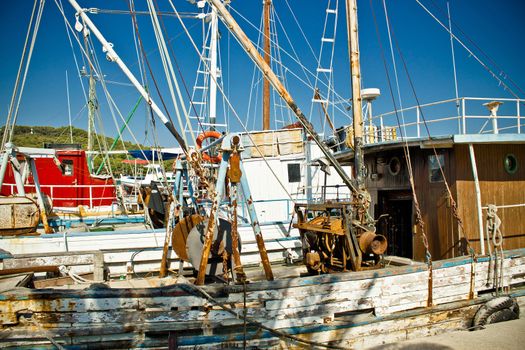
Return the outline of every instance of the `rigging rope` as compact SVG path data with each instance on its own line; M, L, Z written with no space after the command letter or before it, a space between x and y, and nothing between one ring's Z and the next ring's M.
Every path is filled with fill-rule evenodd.
M441 26L461 45L483 68L489 72L491 76L499 82L499 84L503 86L505 90L509 91L517 100L521 98L501 79L469 48L455 35L451 31L426 7L418 0L414 0Z
M36 6L38 0L35 0L31 16L20 62L14 89L9 108L2 140L2 144L0 145L0 149L4 149L6 143L12 141L13 136L19 109L30 64L40 24L45 3L45 0L40 0L38 10L36 10ZM27 46L31 32L32 32L31 42L29 46L29 50L26 57ZM20 77L24 61L25 59L25 63L24 73L20 84ZM14 107L15 100L18 95L18 99L16 103L16 107ZM33 19L35 15L35 10L36 12L36 18L33 25Z
M310 76L315 77L315 74L307 68L297 59L291 55L288 51L281 47L280 50L294 62L302 68L307 72L308 72ZM236 14L255 30L258 32L260 32L259 28L255 26L255 25L239 12L232 7L231 6L232 11ZM287 71L291 74L302 83L306 86L313 91L314 90L314 86L306 81L300 77L295 73L291 69L287 68ZM344 108L337 107L338 110L345 115L349 116L347 112ZM334 91L335 96L339 99L344 100L348 100L341 96L336 92ZM253 45L260 51L264 50L258 45ZM328 87L324 82L323 83L324 87Z
M78 37L75 36L75 38L83 55L81 56L86 58L89 65L93 67L94 69L95 75L99 77L99 78L104 76L94 68L98 65L93 63L90 58L88 52L84 48ZM57 0L55 0L55 4L56 4L60 12L63 17L68 29L73 33L75 33L75 31L72 27L67 18L63 9ZM135 137L132 130L128 126L128 130L132 137L137 144L137 145L141 145ZM110 105L112 104L116 107L116 104L111 96L107 90L107 89L104 90L108 92L107 96L111 102ZM117 111L122 119L121 120L125 121L125 120L117 107ZM141 151L145 158L145 156L141 148ZM97 56L94 56L95 61ZM103 79L100 80L103 81Z
M189 128L191 138L195 147L196 145L196 137L192 127L191 122L189 118L189 113L186 109L184 105L184 101L180 92L180 89L175 76L173 78L174 80L181 106L186 120L186 124ZM172 45L171 46L171 41L167 41L167 45L170 50L173 57L173 60L177 69L180 78L186 93L187 97L190 98L190 94L188 88L181 70L176 58L175 52ZM167 31L164 22L162 14L159 16L162 30L167 37ZM157 0L154 0L156 6L158 10ZM199 123L201 130L204 131L201 124ZM192 107L195 108L192 102L191 104Z
M454 42L452 34L451 18L450 11L449 3L447 0L447 10L449 26L449 30L451 34L450 36L450 40L452 59L453 70L454 82L455 91L456 103L457 113L459 117L460 115L460 105L459 101L458 82L457 77L456 62L455 57ZM458 119L458 130L460 130L459 128L461 124L461 122L459 118Z
M525 95L525 93L515 81L495 62L481 47L477 45L475 41L468 36L461 28L458 24L451 20L451 22L456 28L475 48L479 50L481 54L487 58L500 72L499 76L503 75L504 79L508 79L513 86L523 95ZM432 0L430 0L434 7L443 14L445 12ZM452 29L449 30L452 32ZM448 5L447 8L448 10ZM451 29L450 25L449 26Z
M401 93L399 82L396 62L392 42L390 26L390 22L386 5L386 1L384 0L382 1L383 5L388 35L390 52L393 65L393 68L396 86L397 94L399 105L401 115L402 125L403 129L402 134L406 135L406 128L402 102ZM399 125L399 126L401 130L401 125Z
M184 127L181 116L181 112L179 109L179 103L185 118L189 118L187 112L182 101L180 90L177 81L171 60L160 25L156 11L157 11L152 1L153 0L147 0L148 8L150 12L150 17L154 31L155 37L157 42L166 80L179 126L180 130L184 130ZM188 145L188 141L185 133L182 133L182 137L186 145ZM175 92L173 88L174 84L179 100L175 97ZM190 125L190 130L193 138L194 137L193 132Z
M415 185L408 141L404 136L403 130L400 127L400 131L404 145L403 149L407 163L407 171L409 175L409 180L413 198L415 211L416 211L416 224L419 226L422 240L425 250L425 256L429 272L428 279L428 289L427 306L431 306L433 303L433 273L432 256L429 249L429 245L427 236L425 232L425 227L417 195L415 189ZM388 72L387 63L379 31L377 20L373 6L372 0L370 0L370 5L372 12L376 30L376 34L379 44L387 79L390 94L394 108L398 125L400 125L400 121L390 77ZM385 15L387 14L387 10L385 2L383 2L384 6ZM387 22L389 24L388 19Z
M265 156L262 155L264 154L256 143L237 113L230 101L226 95L221 85L217 83L217 87L219 91L224 97L227 103L228 107L232 112L235 117L243 129L255 148L262 156L263 160L281 187L286 193L290 200L294 201L292 197L280 179L269 164ZM188 31L187 28L182 20L182 18L178 17L182 27L183 27L193 47L200 59L209 69L208 65L204 58L201 54L195 42ZM174 12L177 13L175 6L173 4L172 0L168 0Z
M455 201L445 174L443 168L444 164L441 164L436 148L432 144L432 149L438 163L441 175L444 181L444 183L451 205L453 215L458 225L460 235L466 242L466 248L471 256L475 258L475 253L465 232L462 220L459 215L456 201ZM413 94L420 112L423 123L429 140L432 140L431 134L418 97L413 81L409 72L407 64L403 54L402 53L397 39L393 30L389 24L393 39L397 50L403 64L403 67Z

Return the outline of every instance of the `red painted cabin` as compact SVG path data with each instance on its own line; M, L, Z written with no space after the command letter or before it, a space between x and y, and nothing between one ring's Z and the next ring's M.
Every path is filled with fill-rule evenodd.
M62 169L55 164L52 158L36 158L36 165L42 192L51 197L52 201L54 207L76 207L80 205L91 207L110 205L116 200L116 196L114 184L111 177L103 176L95 176L90 174L87 165L87 160L85 151L78 149L64 149L56 151L57 157L62 165ZM16 184L12 169L8 166L0 193L1 195L8 196L16 192ZM25 189L26 193L35 193L33 177L31 173L25 183Z

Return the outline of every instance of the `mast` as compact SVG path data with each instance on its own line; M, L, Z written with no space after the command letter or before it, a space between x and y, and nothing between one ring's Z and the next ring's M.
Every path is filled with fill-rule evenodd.
M212 7L211 18L211 28L210 51L210 84L209 107L209 118L210 128L215 131L216 117L216 109L217 101L216 103L217 89L217 48L218 26L218 18L216 9Z
M270 0L263 0L263 14L264 18L263 21L264 43L264 60L267 65L270 66L270 12L272 1ZM263 130L270 130L270 84L269 80L265 77L263 85Z
M98 103L96 93L96 81L93 72L93 70L90 63L89 82L89 89L88 112L88 134L87 157L88 169L91 174L93 167L93 153L92 155L93 147L94 120L98 109Z
M94 68L91 63L92 61L92 57L88 42L88 35L83 35L84 39L85 50L88 56L89 56L88 65L89 72L83 72L84 70L81 71L81 74L88 75L89 81L88 108L88 134L87 157L87 161L88 169L90 173L93 171L93 144L94 122L95 118L98 108L98 103L96 93L96 78L94 74Z
M364 161L362 149L363 143L363 124L362 109L361 86L360 61L358 37L357 8L357 0L346 0L346 10L348 37L348 42L351 74L352 94L353 127L354 135L354 162L357 186L359 190L364 190Z
M283 84L265 61L256 48L239 26L220 0L205 0L210 4L217 9L218 14L225 25L236 38L247 54L261 71L264 76L269 80L275 90L279 95L287 104L294 113L304 129L309 134L341 178L345 185L347 186L355 193L356 189L350 178L338 161L335 158L331 151L323 142L303 113L299 108L294 100Z

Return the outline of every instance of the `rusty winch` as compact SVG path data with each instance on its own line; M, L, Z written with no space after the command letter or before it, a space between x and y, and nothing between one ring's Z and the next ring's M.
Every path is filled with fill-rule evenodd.
M295 204L295 210L298 216L298 222L293 226L299 229L302 241L303 255L303 261L310 273L327 273L337 271L360 270L380 267L381 256L387 250L387 239L382 235L376 234L373 226L361 224L364 220L358 220L366 211L356 212L356 204L352 202L333 202L335 203L311 204Z

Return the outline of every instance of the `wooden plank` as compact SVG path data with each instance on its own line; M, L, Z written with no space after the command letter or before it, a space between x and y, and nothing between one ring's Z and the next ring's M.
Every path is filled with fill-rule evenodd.
M63 265L67 266L76 265L92 265L94 261L94 253L84 253L82 254L55 255L44 257L45 256L25 257L20 257L16 256L13 258L4 260L4 269L10 269L26 267L47 266L59 266Z

